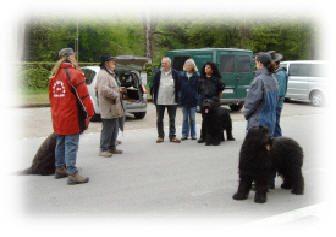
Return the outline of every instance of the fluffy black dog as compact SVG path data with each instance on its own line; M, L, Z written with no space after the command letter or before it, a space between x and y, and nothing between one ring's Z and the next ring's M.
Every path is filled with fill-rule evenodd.
M205 144L207 146L211 145L218 146L220 142L225 140L224 130L226 131L227 139L228 141L232 141L236 139L232 135L232 122L229 110L225 108L221 107L219 103L209 99L205 99L202 104L203 125L202 130L202 134L204 138Z
M237 192L233 197L234 200L245 200L248 198L248 194L254 181L255 187L255 192L254 201L260 203L266 202L266 194L273 172L277 171L283 180L281 187L283 189L291 189L292 194L302 195L304 190L304 180L302 175L303 155L303 151L297 142L287 137L276 137L272 139L269 128L260 126L258 127L254 127L249 130L240 150L239 159L239 184Z
M54 133L50 135L49 135L40 146L32 162L32 166L26 169L20 173L18 174L25 175L33 174L38 175L44 175L42 176L50 175L55 173L55 156L56 138L56 134Z

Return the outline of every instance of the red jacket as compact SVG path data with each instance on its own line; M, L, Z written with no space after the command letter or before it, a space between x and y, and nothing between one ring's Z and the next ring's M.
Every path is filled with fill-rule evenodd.
M55 133L59 135L73 135L79 133L78 116L78 112L76 98L71 92L69 80L66 75L64 68L68 68L71 80L72 85L75 86L76 90L84 105L88 114L88 117L92 117L94 113L94 109L92 101L90 98L88 90L86 83L86 79L81 71L74 68L71 64L67 63L63 63L54 78L51 78L49 85L49 94L50 104L53 121L53 125ZM87 124L90 122L87 118Z

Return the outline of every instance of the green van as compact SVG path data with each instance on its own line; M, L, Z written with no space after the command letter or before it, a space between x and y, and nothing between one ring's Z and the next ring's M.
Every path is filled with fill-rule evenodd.
M232 111L238 111L243 107L244 101L247 95L247 90L251 81L253 80L254 74L254 56L252 51L244 49L230 48L201 48L199 49L177 49L168 51L165 57L169 57L172 61L172 68L180 72L183 70L183 65L186 60L190 58L194 59L195 63L200 71L204 64L208 61L214 62L217 66L221 74L222 81L225 83L226 87L222 95L221 103L230 106Z

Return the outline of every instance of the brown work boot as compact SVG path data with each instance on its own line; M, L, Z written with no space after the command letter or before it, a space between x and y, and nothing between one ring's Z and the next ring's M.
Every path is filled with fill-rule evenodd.
M56 167L55 174L55 179L57 179L64 178L68 176L65 166L60 166L62 167Z
M160 143L164 142L164 138L158 137L158 140L157 138L156 143Z
M100 156L102 156L106 158L110 158L112 155L112 153L108 151L104 151L100 150L99 155Z
M79 184L88 183L89 179L88 177L83 177L79 176L78 171L74 172L76 173L70 175L70 174L68 175L67 184L71 185L75 184Z
M122 154L122 150L118 149L109 149L108 152L112 154Z
M170 140L170 142L179 143L181 143L181 140L177 139L176 137L172 137Z

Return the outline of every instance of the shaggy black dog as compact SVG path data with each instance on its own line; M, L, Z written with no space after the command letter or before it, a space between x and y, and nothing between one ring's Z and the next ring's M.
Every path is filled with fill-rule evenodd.
M297 142L287 137L279 137L271 138L270 130L266 127L259 126L250 129L242 145L239 156L239 184L237 192L233 197L234 200L245 200L248 198L248 194L254 181L255 187L255 192L254 201L260 203L266 202L266 194L273 172L277 171L283 180L281 187L283 189L291 189L292 194L302 195L304 190L304 180L302 175L303 155L303 151Z
M232 141L236 139L232 135L232 122L229 110L220 106L219 103L209 99L205 99L202 104L203 125L202 130L203 135L206 147L210 145L218 146L221 141L225 141L224 129L226 131L227 139L228 141Z
M54 133L50 135L49 135L40 146L32 162L32 166L26 169L19 174L23 175L36 174L45 176L46 175L50 175L55 173L55 156L56 138L56 134Z

